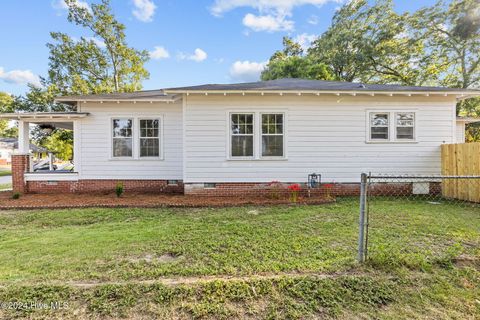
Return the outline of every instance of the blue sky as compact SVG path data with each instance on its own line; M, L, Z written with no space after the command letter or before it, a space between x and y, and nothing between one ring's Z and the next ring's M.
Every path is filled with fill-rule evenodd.
M320 34L327 28L335 11L344 0L110 0L117 19L126 25L127 40L130 46L151 52L151 59L146 66L150 73L150 79L144 82L144 89L150 89L207 83L224 83L256 80L264 64L273 52L281 48L282 37L288 35L308 45L308 39ZM23 94L27 89L26 82L37 83L39 76L45 75L48 69L48 51L45 44L50 41L49 31L62 31L74 37L91 36L80 28L67 22L67 13L61 0L11 0L3 2L0 17L0 37L2 44L0 51L0 90L15 94ZM396 10L400 12L409 11L434 4L436 0L410 1L395 0ZM87 5L100 0L76 0L81 5Z

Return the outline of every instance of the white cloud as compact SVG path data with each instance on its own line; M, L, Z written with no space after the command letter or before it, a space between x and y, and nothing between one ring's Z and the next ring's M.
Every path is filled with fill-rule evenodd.
M195 48L194 54L188 55L190 54L180 53L178 55L178 59L183 60L190 60L198 62L201 62L207 59L208 56L206 52L203 50L199 48L197 48L196 50Z
M69 9L68 5L63 1L65 0L53 0L51 4L54 9L68 10ZM91 14L92 11L89 5L86 1L78 0L76 0L75 3L78 7L87 9Z
M232 80L239 81L258 81L261 73L264 69L268 62L259 62L241 61L237 61L230 67L230 76Z
M311 45L312 42L317 39L317 36L313 34L312 34L302 33L304 34L297 35L293 40L301 46L304 50L308 49Z
M169 53L164 47L160 46L155 46L153 51L150 51L149 54L150 57L155 60L166 59L170 57L170 55Z
M293 30L294 26L294 22L285 18L285 16L277 16L269 15L257 16L253 14L249 13L243 18L243 24L247 27L257 32L262 31L272 32L279 31L289 31Z
M157 7L156 6L152 0L133 0L133 5L134 3L135 8L132 12L135 17L139 20L145 22L149 22L153 21L153 16Z
M297 6L308 5L308 4L312 5L321 6L329 2L343 3L346 0L216 0L214 4L211 8L212 14L216 15L220 15L228 11L230 11L240 7L251 7L263 12L271 10L278 12L291 13L292 9Z
M311 15L307 21L309 24L313 25L317 25L319 22L318 16L314 15L312 15L312 17Z
M258 11L260 15L247 14L243 20L243 24L255 31L289 31L294 29L294 21L285 19L292 16L292 12L295 7L306 5L314 5L318 7L330 2L337 3L344 3L349 0L215 0L214 4L210 8L210 12L216 16L220 16L229 11L242 7L249 7ZM309 20L315 22L315 21L316 20Z
M31 84L37 87L41 87L40 78L31 71L29 70L13 70L6 72L4 68L0 67L0 79L8 83L25 85L26 84Z

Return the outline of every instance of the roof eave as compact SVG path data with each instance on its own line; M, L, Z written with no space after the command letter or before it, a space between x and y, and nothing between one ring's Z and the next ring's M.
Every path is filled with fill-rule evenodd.
M66 113L64 112L50 112L46 113L30 112L26 112L24 113L6 113L0 114L0 119L19 120L57 120L55 121L64 120L72 120L79 119L87 117L90 114L86 112L70 112Z
M368 91L348 90L301 90L303 89L295 90L268 89L262 90L201 90L170 90L166 89L164 93L171 94L184 94L188 95L193 94L243 94L241 95L250 94L298 94L329 95L365 95L369 96L380 95L387 95L391 96L395 95L404 96L410 96L414 95L423 96L431 96L429 95L438 96L455 96L460 99L465 99L480 96L480 91L476 92L466 91L420 91L388 91L372 90Z

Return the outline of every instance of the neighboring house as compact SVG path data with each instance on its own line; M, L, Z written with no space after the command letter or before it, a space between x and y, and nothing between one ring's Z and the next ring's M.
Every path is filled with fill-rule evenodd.
M275 180L288 183L305 182L309 173L322 174L322 181L340 183L358 183L361 172L401 174L441 174L440 148L442 144L463 141L462 133L457 130L456 104L459 100L480 95L480 91L435 87L415 87L291 79L260 82L218 85L205 85L128 93L59 97L56 101L76 106L76 113L10 114L1 117L18 120L23 144L28 133L28 123L74 128L74 173L62 174L25 174L25 191L70 191L112 190L118 181L123 181L127 190L183 191L192 194L236 194L249 191L260 192L266 183Z
M4 138L0 137L0 165L7 165L11 164L11 158L14 153L18 150L18 138ZM48 154L48 150L45 148L37 146L33 144L29 144L29 150L32 155L35 159L39 159L46 158Z

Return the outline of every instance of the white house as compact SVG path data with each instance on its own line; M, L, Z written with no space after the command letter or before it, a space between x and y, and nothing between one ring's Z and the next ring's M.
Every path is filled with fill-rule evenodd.
M339 183L358 183L361 172L404 174L441 174L440 145L448 143L463 142L462 121L457 122L456 104L459 100L480 95L480 91L435 87L415 87L292 79L281 79L272 81L218 85L206 85L129 93L60 97L55 101L76 106L76 113L29 113L5 114L0 117L18 120L20 127L20 154L27 153L29 123L64 127L69 126L74 129L74 155L75 173L28 173L22 173L24 184L17 187L29 192L112 190L118 181L122 181L127 189L166 191L182 191L199 194L230 194L248 190L259 190L268 182L276 180L288 183L305 183L309 173L322 174L322 181ZM19 155L20 163L25 165L24 155Z
M11 159L13 154L18 151L18 139L9 137L0 137L0 165L11 165ZM29 150L30 154L34 156L37 159L46 158L49 151L46 148L40 147L34 144L30 143Z

